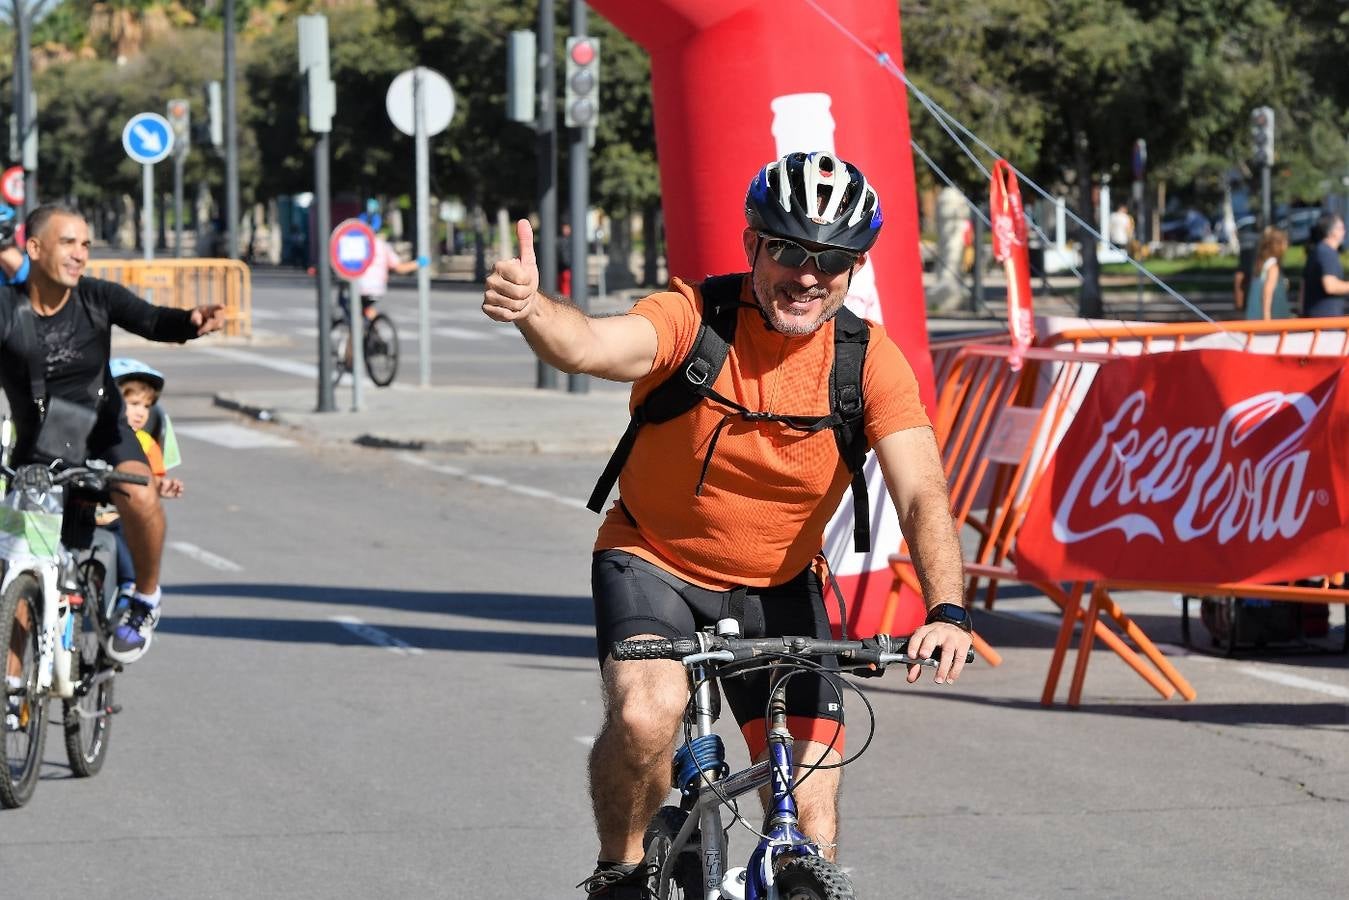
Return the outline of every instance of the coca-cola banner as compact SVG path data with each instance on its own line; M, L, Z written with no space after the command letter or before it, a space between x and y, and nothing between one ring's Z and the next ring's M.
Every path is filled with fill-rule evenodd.
M1275 582L1345 570L1349 565L1349 401L1344 383L1346 362L1338 358L1293 358L1220 350L1196 350L1139 356L1109 362L1100 369L1037 488L1017 542L1017 573L1032 580L1071 581L1110 579L1168 582Z

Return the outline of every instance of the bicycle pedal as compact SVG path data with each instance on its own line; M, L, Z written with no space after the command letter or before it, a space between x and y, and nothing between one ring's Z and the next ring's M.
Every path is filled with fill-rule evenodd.
M109 715L114 715L120 713L123 707L119 704L114 704L104 708L104 712Z

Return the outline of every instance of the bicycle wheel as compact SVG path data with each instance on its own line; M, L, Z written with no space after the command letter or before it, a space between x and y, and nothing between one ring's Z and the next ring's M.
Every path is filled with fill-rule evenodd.
M396 375L399 356L399 347L396 329L391 320L383 314L378 314L367 321L364 339L365 367L372 381L380 387L388 386Z
M850 880L837 865L821 857L809 856L795 856L780 863L774 876L774 882L783 900L855 900L856 895Z
M350 331L345 319L335 320L330 328L330 350L332 382L335 386L344 374L350 370L348 358L350 351L348 346Z
M670 881L665 892L655 895L659 879L658 873L670 854L674 840L683 826L687 816L686 811L670 806L661 808L648 827L644 840L646 859L655 864L657 873L651 880L651 889L657 900L690 900L706 896L701 887L701 866L698 849L698 836L696 831L674 862Z
M111 722L110 710L113 705L113 679L108 671L108 676L87 690L85 694L63 701L65 746L68 760L76 777L92 777L102 768L107 752ZM73 661L72 671L77 672L82 682L90 681L104 669L97 620L105 580L101 564L90 562L84 566L85 603L74 620Z
M37 690L41 593L37 580L31 574L18 575L0 597L0 652L5 655L4 719L0 723L4 746L4 764L0 768L0 807L18 808L27 802L37 784L45 740L47 698ZM17 676L18 686L12 683L11 676Z

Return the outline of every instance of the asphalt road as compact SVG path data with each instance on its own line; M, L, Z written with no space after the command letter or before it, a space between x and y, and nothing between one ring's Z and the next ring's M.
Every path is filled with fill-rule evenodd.
M583 762L600 719L588 597L588 555L597 519L579 507L604 460L596 456L458 456L369 449L311 441L211 406L220 386L294 387L314 363L311 286L301 278L258 275L255 300L262 337L241 356L206 347L129 347L170 376L166 402L181 436L187 496L169 504L165 615L149 655L117 679L119 703L107 766L95 779L72 779L53 730L40 786L25 810L0 812L0 896L332 898L384 897L567 898L594 862ZM980 619L981 632L1006 655L1003 667L973 666L956 686L906 685L900 677L864 682L877 717L875 741L844 777L842 857L863 897L1338 897L1349 880L1349 666L1341 655L1230 659L1195 653L1175 660L1200 693L1196 702L1163 701L1105 650L1097 648L1082 709L1043 709L1037 704L1054 636L1043 597L1010 597ZM533 361L522 341L497 328L492 338L439 333L433 367L438 382L533 384ZM485 330L470 290L436 292L440 329ZM1176 641L1173 598L1145 594L1126 605L1155 638ZM415 331L415 293L401 288L387 300L405 335ZM851 701L852 750L860 746L866 710ZM733 847L748 853L748 835L738 828Z

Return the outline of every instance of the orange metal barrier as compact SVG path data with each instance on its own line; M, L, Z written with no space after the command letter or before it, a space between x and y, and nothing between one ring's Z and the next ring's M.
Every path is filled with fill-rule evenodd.
M974 601L981 580L986 581L985 604L991 606L1000 582L1025 582L1015 571L1015 542L1034 490L1098 367L1114 355L1079 351L1030 348L1021 372L1012 372L1007 362L1011 347L967 346L956 353L941 387L934 424L949 481L954 518L978 536L978 548L964 566L968 581L966 603ZM1087 586L1079 584L1066 591L1054 583L1029 582L1063 609L1063 624L1040 702L1050 706L1075 624L1082 621L1085 648L1098 637L1166 699L1178 692L1192 700L1195 691L1132 619L1112 599L1102 597L1088 612L1081 609L1081 597ZM899 584L917 585L911 571L912 561L902 550L889 558L895 576L890 603L896 602ZM1100 616L1103 611L1121 633L1117 635ZM1085 667L1085 655L1079 650L1079 665Z
M191 308L202 305L218 304L224 307L226 317L223 333L228 336L251 337L251 273L248 267L238 260L225 259L99 260L89 260L86 266L86 274L122 284L153 304L178 308Z
M1129 352L1127 345L1137 342L1142 353L1192 348L1198 340L1210 347L1253 350L1261 353L1349 356L1349 317L1328 318L1286 319L1263 321L1233 320L1214 322L1128 324L1100 323L1063 330L1036 340L1039 346L1077 349L1102 347L1106 353Z

